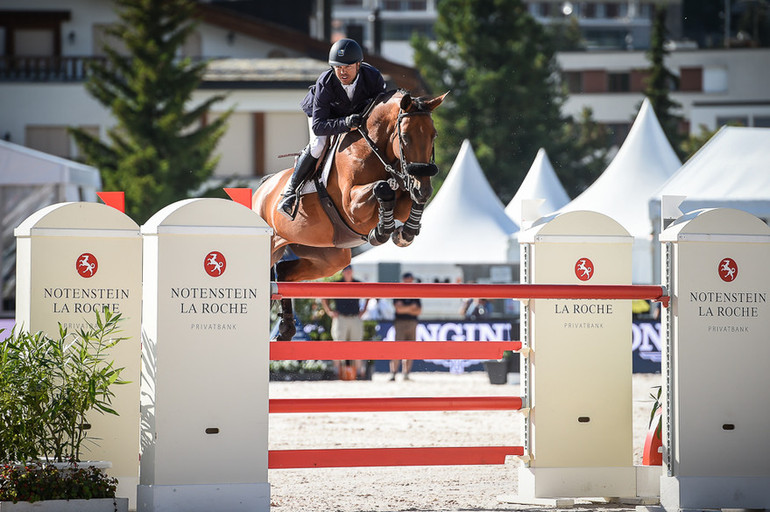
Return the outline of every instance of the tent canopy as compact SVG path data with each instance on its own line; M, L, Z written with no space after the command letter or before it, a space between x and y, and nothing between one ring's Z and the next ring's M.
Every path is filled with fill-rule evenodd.
M562 212L581 210L595 211L610 216L621 224L635 237L649 237L652 229L648 213L648 200L663 183L674 174L681 164L665 135L655 115L650 102L645 98L635 121L626 139L613 160L599 178L579 196L558 211Z
M649 216L656 224L660 217L660 204L662 196L686 196L680 207L684 211L713 207L729 207L743 210L765 219L770 219L770 128L724 127L716 134L666 182L658 189L649 201Z
M544 202L539 209L544 213L549 213L555 211L569 203L570 199L563 186L559 180L544 149L540 148L532 165L518 190L505 209L506 213L518 226L522 226L522 200L543 199Z
M0 141L0 185L40 185L63 184L96 190L101 189L101 181L99 173L96 168L5 141ZM76 197L68 200L78 200Z
M403 248L397 247L391 242L373 248L353 258L353 263L408 263L495 264L510 263L508 258L510 235L518 230L515 222L506 215L503 205L490 186L473 152L470 142L465 140L451 169L442 187L424 211L420 233L410 246Z

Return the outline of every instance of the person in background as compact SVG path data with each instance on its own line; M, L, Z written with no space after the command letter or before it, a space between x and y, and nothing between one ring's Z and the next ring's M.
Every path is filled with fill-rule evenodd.
M396 341L416 341L416 333L418 321L418 317L422 310L421 299L394 299L395 318L394 322L395 336ZM390 360L390 381L395 381L401 360ZM409 375L412 365L412 360L403 360L403 376L404 380L409 380ZM407 272L402 275L402 282L406 283L410 283L414 282L414 277L411 273Z
M484 319L489 317L492 311L492 305L488 299L481 298L477 299L467 299L463 304L460 313L470 320L475 320L473 321Z
M361 305L361 301L357 299L338 298L333 300L333 306L328 299L321 299L322 307L328 316L332 318L331 335L334 341L363 341L363 323L362 316L365 310ZM361 376L362 364L360 360L352 361L355 372L352 379L347 374L348 361L343 367L343 361L334 361L335 373L342 379L349 380L355 380L355 376ZM360 282L353 277L353 268L349 265L343 269L341 282Z

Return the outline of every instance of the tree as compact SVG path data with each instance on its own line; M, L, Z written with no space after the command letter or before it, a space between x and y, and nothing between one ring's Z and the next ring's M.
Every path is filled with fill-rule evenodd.
M449 168L464 139L470 140L491 185L503 201L510 199L518 189L539 148L545 148L565 187L573 193L579 192L579 179L585 172L584 161L602 157L565 138L579 131L588 136L598 136L602 130L576 126L573 119L561 115L561 108L566 96L559 79L553 42L543 27L532 18L520 0L444 0L438 4L438 17L434 27L436 41L416 37L412 40L415 62L430 88L437 93L451 91L443 107L436 110L434 116L438 132L436 158L444 174Z
M655 8L650 47L646 54L650 63L649 74L646 79L644 93L649 99L658 120L672 146L682 159L683 154L680 147L684 137L679 128L683 118L675 112L680 109L682 105L670 98L670 91L678 87L679 79L665 65L665 58L670 53L665 46L667 32L665 24L666 16L666 7L659 3Z
M78 128L69 130L86 156L87 162L100 170L105 190L125 191L127 214L141 224L162 207L189 196L190 191L200 187L212 174L218 159L212 154L225 131L229 112L207 123L206 117L210 107L225 97L214 96L189 110L186 105L202 79L206 65L203 61L194 63L188 58L177 59L177 52L197 25L193 20L195 2L191 0L116 0L120 22L109 29L109 35L122 42L128 52L128 57L121 56L113 47L106 45L107 62L90 65L86 88L101 104L109 109L117 122L107 133L108 144Z

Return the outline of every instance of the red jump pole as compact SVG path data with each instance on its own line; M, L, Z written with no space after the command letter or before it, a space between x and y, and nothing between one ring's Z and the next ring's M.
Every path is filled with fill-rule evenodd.
M416 466L504 464L506 455L524 455L523 446L494 446L492 447L433 447L391 448L337 449L294 450L269 450L268 455L268 469L276 469L351 467Z
M503 298L520 299L642 299L660 302L667 306L669 299L665 287L652 285L561 285L539 284L465 284L443 283L359 283L323 282L272 282L272 300L287 298L478 298L499 299Z
M465 411L488 410L520 410L522 406L522 398L505 396L475 396L471 397L387 397L365 398L321 398L299 399L269 399L269 413L303 413L370 412L434 411Z
M270 351L270 360L307 360L311 359L336 360L358 359L363 360L420 359L501 359L505 350L519 351L522 345L520 341L460 342L436 342L432 341L416 342L351 341L343 342L315 341L274 341L269 343Z

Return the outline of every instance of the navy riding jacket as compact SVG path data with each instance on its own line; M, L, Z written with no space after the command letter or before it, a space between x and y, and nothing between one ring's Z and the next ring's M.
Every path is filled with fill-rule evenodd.
M302 110L313 119L312 126L313 132L317 135L330 135L342 133L349 131L345 123L345 117L354 113L361 113L370 100L385 91L386 84L380 72L372 66L362 62L360 67L355 90L352 101L348 97L342 85L331 68L320 75L315 84L312 86L301 104Z

